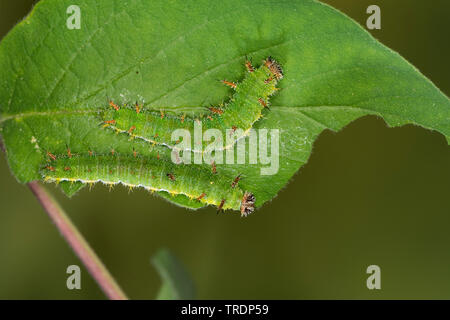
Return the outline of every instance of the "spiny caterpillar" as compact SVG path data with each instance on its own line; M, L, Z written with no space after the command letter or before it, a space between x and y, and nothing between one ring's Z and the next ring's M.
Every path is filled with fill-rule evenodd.
M91 185L98 182L111 186L121 184L130 188L141 187L148 190L179 197L186 197L189 202L217 206L218 212L226 209L239 210L242 216L246 216L255 210L255 198L252 193L240 187L241 174L233 176L226 172L219 172L214 161L208 166L175 163L160 155L160 150L154 150L155 156L142 156L133 148L129 155L118 152L113 148L108 152L98 154L90 149L84 154L72 153L67 145L66 153L56 154L47 151L47 163L40 171L46 182L79 182ZM223 149L231 148L237 140L246 136L261 116L263 109L268 108L269 99L277 90L276 85L283 76L282 69L276 61L268 57L259 68L254 68L248 60L245 64L248 72L242 82L238 83L223 80L222 82L236 91L228 103L222 106L210 106L202 117L190 117L184 114L178 115L166 113L162 109L156 110L145 109L137 103L133 106L121 106L110 100L108 109L100 111L101 123L104 127L140 140L145 145L147 141L159 148L167 147L173 150L179 141L172 142L172 130L183 129L193 133L197 125L201 124L202 130L217 129L224 133L234 133L233 139ZM204 141L199 151L203 152L206 146ZM189 149L195 153L199 149Z
M109 102L110 107L100 113L103 126L119 133L126 134L133 138L137 138L154 144L163 145L174 149L179 141L172 141L171 136L174 129L186 129L193 135L195 126L201 124L203 130L217 129L224 133L229 129L234 136L229 143L225 143L223 149L227 149L233 146L236 141L246 136L256 121L261 118L263 109L268 107L269 98L278 90L276 86L283 76L281 66L269 56L259 68L254 68L248 60L245 64L248 72L242 82L238 83L222 80L224 84L236 90L230 101L222 106L210 106L206 113L199 118L189 117L184 114L177 115L165 113L163 109L157 110L144 109L137 104L133 106L126 105L120 107L112 101ZM208 142L203 141L203 145L199 147L194 146L191 151L203 152Z
M209 169L196 165L178 165L162 159L138 156L134 154L128 155L108 154L91 156L87 154L82 155L70 153L66 155L54 155L49 152L49 162L41 170L44 181L58 183L63 181L78 182L91 185L99 182L111 186L121 184L130 188L141 187L151 191L166 192L172 195L182 195L206 205L216 205L220 210L225 209L239 210L242 216L246 216L254 211L254 197L251 193L244 191L237 187L231 187L229 182L237 179L232 177L227 177L224 172L221 176L212 173ZM190 175L185 175L188 170Z

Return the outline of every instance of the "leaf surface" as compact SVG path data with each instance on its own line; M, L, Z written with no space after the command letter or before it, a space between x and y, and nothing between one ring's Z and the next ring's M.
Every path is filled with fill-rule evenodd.
M0 43L0 129L6 146L9 165L17 179L23 183L42 178L42 170L49 162L48 152L57 156L67 156L68 150L73 154L107 155L113 150L116 155L130 155L136 151L145 159L160 157L162 161L170 162L170 153L161 146L154 146L102 129L97 114L112 100L119 104L141 103L144 107L176 113L199 114L209 105L218 105L229 98L233 91L219 83L217 79L242 80L246 71L244 65L245 57L250 57L255 65L271 55L281 63L285 76L279 84L281 90L271 101L270 109L254 125L255 129L280 129L279 169L275 175L261 175L263 164L217 165L218 174L231 183L233 178L241 174L238 188L254 193L257 207L272 199L308 159L315 139L325 129L338 130L356 119L369 114L380 116L392 127L410 123L441 132L450 142L450 103L448 98L415 68L396 53L382 45L352 20L329 6L310 0L245 1L235 0L216 2L201 0L148 1L128 0L78 1L81 11L81 30L70 30L66 27L67 9L73 2L64 0L43 0L37 4L32 13L11 31ZM160 193L171 201L187 207L196 208L204 205L194 199L180 195L170 195L170 191ZM194 183L209 184L209 177L201 181L187 169L180 180L187 188ZM63 183L62 188L68 195L76 192L83 184ZM199 165L204 172L210 170L209 164Z

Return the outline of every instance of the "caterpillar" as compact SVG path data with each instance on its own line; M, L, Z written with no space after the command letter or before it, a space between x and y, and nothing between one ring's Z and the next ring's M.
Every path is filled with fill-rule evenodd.
M135 154L127 155L112 153L94 156L70 153L70 155L51 155L47 164L40 170L44 181L57 183L65 181L82 183L91 185L99 182L109 186L121 184L131 189L141 187L150 191L165 192L174 196L181 195L205 205L213 205L221 209L239 210L242 216L246 216L254 211L254 196L249 192L244 191L237 187L230 187L230 181L234 181L232 177L227 177L225 173L220 175L213 174L210 170L198 165L177 165L171 162L160 159L140 156Z
M212 205L218 207L218 212L229 209L240 211L241 216L247 216L255 210L255 196L250 192L241 188L239 184L242 175L231 177L226 171L219 174L214 160L209 166L175 163L166 157L160 157L161 148L175 149L179 141L172 142L172 130L185 129L193 135L197 126L201 124L202 130L217 129L226 134L230 131L234 136L222 149L232 148L236 141L246 136L256 121L261 118L263 110L268 107L270 97L278 91L277 84L283 77L281 66L269 56L259 68L254 68L249 61L244 62L248 72L242 81L238 83L222 80L224 84L230 87L235 91L229 102L221 106L210 106L204 114L198 117L165 113L164 110L150 110L138 105L119 105L110 100L108 106L99 112L102 127L128 136L143 146L150 143L160 149L153 152L156 156L141 156L134 147L129 155L118 152L113 148L107 153L98 154L91 149L85 154L72 152L68 146L65 153L58 154L47 151L47 163L40 169L43 180L47 182L68 182L88 184L102 183L111 186L121 184L131 189L140 187L153 192L157 192L164 197L181 197L191 204ZM200 149L187 149L193 152L204 152L207 143L203 141Z
M144 109L137 104L133 106L129 105L119 106L112 101L109 102L109 108L100 112L100 116L104 127L137 139L141 139L154 144L167 146L173 150L180 141L172 141L171 133L175 129L187 129L193 135L196 124L201 125L203 130L217 129L224 133L228 130L232 129L233 139L229 142L224 144L223 149L231 148L236 141L246 136L257 120L261 119L263 109L268 107L270 97L278 91L276 86L283 77L282 67L273 58L268 57L259 68L254 68L249 61L244 62L248 72L242 81L238 83L222 80L224 84L230 87L235 91L229 102L221 106L210 106L204 114L197 118L184 115L165 114L164 110ZM201 147L195 146L189 150L195 152L202 152L209 142L203 141Z

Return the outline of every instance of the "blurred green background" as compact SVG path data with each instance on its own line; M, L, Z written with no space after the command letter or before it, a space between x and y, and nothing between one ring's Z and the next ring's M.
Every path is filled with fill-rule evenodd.
M216 215L213 208L192 212L172 205L141 190L129 194L126 188L118 187L110 193L106 187L96 186L92 191L84 190L70 200L52 186L48 186L130 297L134 299L150 299L155 297L160 285L160 279L150 263L150 257L161 247L170 248L185 264L197 286L197 297L201 299L354 299L427 298L450 299L450 148L441 134L411 126L389 129L382 120L374 117L366 117L356 121L337 134L326 131L316 141L311 159L276 198L247 219L241 219L236 215ZM66 266L80 263L25 185L19 185L9 171L4 155L0 155L0 299L103 299L104 295L82 267L82 290L69 291L66 287ZM448 19L450 2L446 0L328 0L327 2L365 26L367 6L375 3L381 7L383 29L370 32L379 40L402 55L426 75L446 94L450 93L449 64L450 49ZM0 0L0 38L31 10L34 1L20 0ZM366 286L366 267L372 264L381 266L381 290L368 290Z

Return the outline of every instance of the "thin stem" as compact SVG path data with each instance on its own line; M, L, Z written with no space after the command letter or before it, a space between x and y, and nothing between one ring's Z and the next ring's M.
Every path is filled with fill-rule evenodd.
M107 269L87 242L58 203L36 180L27 184L58 229L93 277L108 298L112 300L126 300L128 299ZM0 150L6 153L5 147L0 136Z
M58 229L88 270L98 284L109 299L114 300L127 300L126 296L114 279L84 238L71 221L70 219L56 201L45 189L45 188L36 181L34 181L27 184Z

